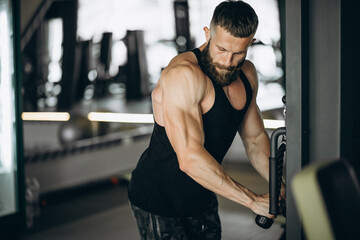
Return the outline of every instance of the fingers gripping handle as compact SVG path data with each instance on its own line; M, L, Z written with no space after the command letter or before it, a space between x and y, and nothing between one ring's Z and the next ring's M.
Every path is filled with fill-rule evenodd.
M266 216L257 215L255 219L256 224L262 228L267 229L271 227L274 221L275 220L265 217Z

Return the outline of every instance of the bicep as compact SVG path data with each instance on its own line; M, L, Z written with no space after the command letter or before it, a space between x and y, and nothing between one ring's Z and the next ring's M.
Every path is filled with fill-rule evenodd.
M239 127L239 131L238 131L242 139L244 140L256 137L262 134L265 130L262 116L260 111L256 103L256 101L252 101L242 123Z
M240 135L243 140L252 139L262 135L265 131L262 115L257 104L256 99L259 85L258 81L257 74L255 67L251 62L247 61L246 65L244 64L245 69L244 70L252 87L253 91L251 103L242 123L239 127L239 131L238 131Z

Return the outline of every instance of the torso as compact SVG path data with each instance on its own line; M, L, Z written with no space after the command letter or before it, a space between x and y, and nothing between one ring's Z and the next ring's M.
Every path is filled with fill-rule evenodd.
M244 84L242 80L239 78L227 87L222 87L230 103L234 109L239 110L243 109L246 103L246 92ZM201 71L200 67L195 68L202 73L200 74L203 78L201 82L206 85L205 89L204 97L200 104L203 115L210 110L214 103L215 99L215 91L212 83L208 76L207 76ZM155 120L160 126L164 126L164 123L162 111L162 92L160 85L162 80L161 77L159 81L152 93L152 103L154 116ZM198 64L195 55L191 52L186 52L176 57L175 61L174 66L178 62L184 61L188 61L188 64ZM243 68L247 66L245 61ZM172 67L170 63L169 67ZM249 78L250 83L251 85L251 81Z
M184 172L180 170L179 161L165 130L162 107L163 94L161 88L166 89L162 83L166 78L160 80L152 95L155 121L154 128L148 148L143 152L135 169L132 174L128 195L131 203L140 208L158 215L171 217L194 216L206 210L212 202L216 202L216 195L195 181ZM189 93L196 94L194 98L199 105L202 112L202 121L204 136L203 147L220 165L230 147L250 105L253 98L252 87L249 79L242 70L239 79L227 87L223 88L211 81L201 70L197 63L196 56L191 52L179 55L184 59L173 59L180 64L190 64L191 71L186 72L186 81L191 84ZM170 69L164 69L164 74Z

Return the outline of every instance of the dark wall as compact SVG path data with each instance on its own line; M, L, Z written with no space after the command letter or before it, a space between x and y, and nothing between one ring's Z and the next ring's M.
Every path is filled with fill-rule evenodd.
M309 23L308 27L309 31L309 59L308 63L309 71L309 162L324 161L339 158L340 154L340 93L341 77L340 79L341 52L340 43L342 38L340 25L341 21L340 4L341 0L321 0L313 1L309 0L308 11Z
M344 49L349 33L342 28L349 16L344 12L347 7L354 9L342 0L320 0L316 1L306 0L286 0L285 4L286 26L286 84L287 118L287 181L289 187L294 176L306 166L315 162L339 159L344 152L342 146L349 147L348 151L352 152L350 144L349 134L353 130L351 117L355 110L349 110L343 105L352 106L356 97L351 94L345 97L344 92L348 90L355 91L349 82L348 78L356 78L355 73L345 69L344 63L348 61L347 51L352 52L353 48L345 46L349 49ZM287 230L286 235L287 239L303 239L300 221L297 214L290 187L287 196Z
M360 79L359 75L360 63L359 57L360 49L360 45L357 39L357 32L360 28L360 19L358 14L359 8L359 3L355 1L350 4L349 1L342 1L341 6L341 86L341 155L352 163L357 172L357 176L360 177L360 156L359 152L360 142L360 96L359 92L360 88Z

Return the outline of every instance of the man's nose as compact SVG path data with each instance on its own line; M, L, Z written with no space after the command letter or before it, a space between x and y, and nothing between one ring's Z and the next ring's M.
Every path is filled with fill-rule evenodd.
M227 67L231 66L232 62L233 54L229 52L225 54L223 58L223 65Z

